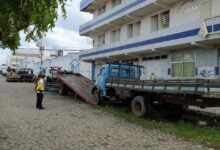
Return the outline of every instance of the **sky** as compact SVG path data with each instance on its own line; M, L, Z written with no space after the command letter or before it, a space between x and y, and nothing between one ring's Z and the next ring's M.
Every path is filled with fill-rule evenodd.
M42 39L42 44L45 48L50 49L66 49L64 50L71 49L82 50L91 48L92 46L92 42L90 38L79 36L79 26L87 22L92 19L92 15L88 13L80 12L80 0L73 0L67 2L68 4L66 7L67 13L67 17L65 20L62 18L62 14L60 8L58 11L58 16L59 16L55 27L51 33L51 31L46 34L46 35L47 36ZM25 41L25 36L23 32L20 33L21 39L20 44L21 44L20 48L34 48L38 49L37 45L36 47L36 42L33 42L33 41L29 43ZM11 54L10 50L6 49L4 50L0 49L0 64L4 62L7 58L7 56Z

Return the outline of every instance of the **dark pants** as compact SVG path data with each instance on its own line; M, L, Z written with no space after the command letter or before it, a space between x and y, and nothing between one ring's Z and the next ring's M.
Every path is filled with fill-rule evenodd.
M43 108L42 103L44 95L43 93L37 93L37 98L36 107L39 108Z

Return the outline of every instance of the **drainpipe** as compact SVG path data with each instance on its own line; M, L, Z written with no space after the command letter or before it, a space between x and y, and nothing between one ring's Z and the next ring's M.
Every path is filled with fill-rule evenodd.
M219 78L219 62L220 56L219 58L220 54L220 49L216 47L217 51L217 66L215 70L217 78Z
M92 61L91 66L92 66L91 75L91 79L94 83L95 79L95 61Z

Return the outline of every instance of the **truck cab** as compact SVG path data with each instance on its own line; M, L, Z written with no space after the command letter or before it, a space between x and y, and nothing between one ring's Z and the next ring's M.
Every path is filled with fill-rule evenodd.
M94 100L95 98L98 103L102 96L103 97L112 97L116 96L116 91L114 88L110 88L106 86L106 81L110 79L113 80L117 78L117 79L121 79L140 80L140 70L141 66L130 65L118 64L106 64L102 66L98 75L95 82L94 86L92 90L92 94L94 95Z

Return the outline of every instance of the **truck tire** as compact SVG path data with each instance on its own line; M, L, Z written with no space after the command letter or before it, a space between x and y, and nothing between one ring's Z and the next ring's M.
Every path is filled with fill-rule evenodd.
M136 116L140 118L145 117L146 115L147 110L144 98L143 96L136 96L132 101L131 103L132 113Z
M93 104L97 105L101 103L100 96L100 91L97 89L93 91Z
M64 84L60 84L59 89L59 91L58 91L60 95L67 95L68 93L68 87Z

